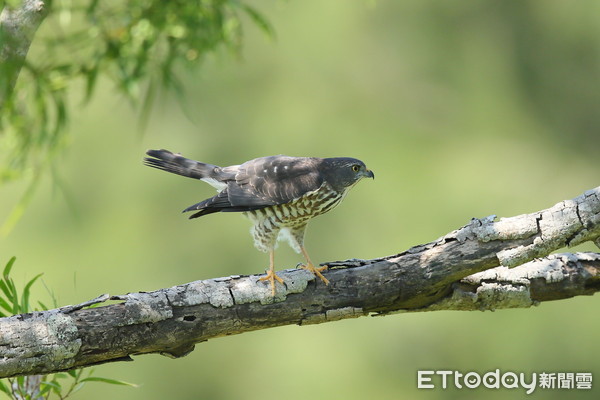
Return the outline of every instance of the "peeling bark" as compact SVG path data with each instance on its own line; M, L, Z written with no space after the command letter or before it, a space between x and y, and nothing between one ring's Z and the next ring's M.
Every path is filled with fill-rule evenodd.
M161 290L109 297L121 303L93 308L85 307L108 300L108 295L74 306L0 319L0 377L48 373L107 362L132 360L130 355L158 353L172 357L181 357L192 351L196 343L222 336L289 324L314 324L367 315L384 315L396 312L446 310L491 310L503 308L529 307L543 301L593 294L600 289L600 253L558 254L534 260L560 248L588 241L600 242L600 187L540 212L496 220L494 216L472 220L469 224L430 243L414 247L396 255L370 260L350 260L328 263L327 276L331 283L328 287L315 280L314 274L302 269L286 270L278 273L286 285L277 287L277 295L272 297L269 285L259 280L260 275L236 276L194 282Z
M512 269L502 266L468 276L453 284L451 293L438 301L423 308L403 311L468 310L478 310L482 311L509 308L526 308L539 305L543 301L558 300L573 297L579 295L591 295L600 290L600 254L594 253L562 253L551 255L542 259L537 259Z

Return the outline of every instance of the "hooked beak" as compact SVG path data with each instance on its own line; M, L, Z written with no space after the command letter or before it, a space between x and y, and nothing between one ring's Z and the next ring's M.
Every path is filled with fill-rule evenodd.
M368 177L374 179L374 173L370 170L366 170L365 175L365 177Z

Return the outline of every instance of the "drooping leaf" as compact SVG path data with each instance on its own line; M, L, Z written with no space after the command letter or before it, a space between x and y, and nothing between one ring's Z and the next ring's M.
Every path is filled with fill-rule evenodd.
M242 8L259 28L263 29L262 30L269 38L274 39L275 37L275 31L272 25L257 11L252 7L246 4L242 4Z
M113 379L98 377L91 376L86 378L85 378L80 381L81 383L88 382L101 382L109 384L118 385L123 385L133 387L138 387L138 385L123 381Z

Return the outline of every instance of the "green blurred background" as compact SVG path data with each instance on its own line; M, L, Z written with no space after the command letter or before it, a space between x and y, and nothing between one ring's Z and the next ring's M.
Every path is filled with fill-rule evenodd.
M339 208L311 223L306 244L315 262L384 256L436 238L467 223L471 217L517 215L542 209L598 186L600 130L600 3L593 1L391 1L298 0L254 3L276 28L275 42L250 23L246 24L243 56L240 61L225 52L209 58L199 74L185 75L186 99L165 95L159 99L144 135L137 134L137 114L106 83L90 106L83 107L75 96L71 142L58 167L63 189L48 177L42 182L31 205L12 233L0 241L1 264L16 254L15 279L22 282L43 271L45 285L54 291L60 305L79 303L102 293L116 294L167 287L199 279L264 271L268 257L253 248L248 221L236 214L219 214L188 222L180 210L214 193L210 186L141 166L141 160L147 148L165 148L207 162L226 166L264 155L323 156L350 156L362 159L378 178L358 185ZM600 380L598 296L543 304L533 309L490 312L433 312L358 319L305 327L289 326L199 343L191 355L175 361L156 355L134 357L136 362L96 366L97 375L140 384L138 389L90 383L75 399L118 399L339 399L428 399L479 396L490 398L598 398L600 382L591 391L539 390L527 397L522 390L417 390L416 379L418 369L473 371L556 372L591 372ZM27 187L25 181L1 187L0 206L4 219ZM281 246L276 258L278 269L290 268L302 259L286 246ZM49 298L41 284L36 287L41 301ZM595 250L590 244L574 250Z

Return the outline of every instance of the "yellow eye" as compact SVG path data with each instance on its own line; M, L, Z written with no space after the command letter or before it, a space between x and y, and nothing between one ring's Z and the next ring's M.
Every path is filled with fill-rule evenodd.
M360 170L360 166L358 165L354 165L353 164L352 169L354 172L358 172Z

